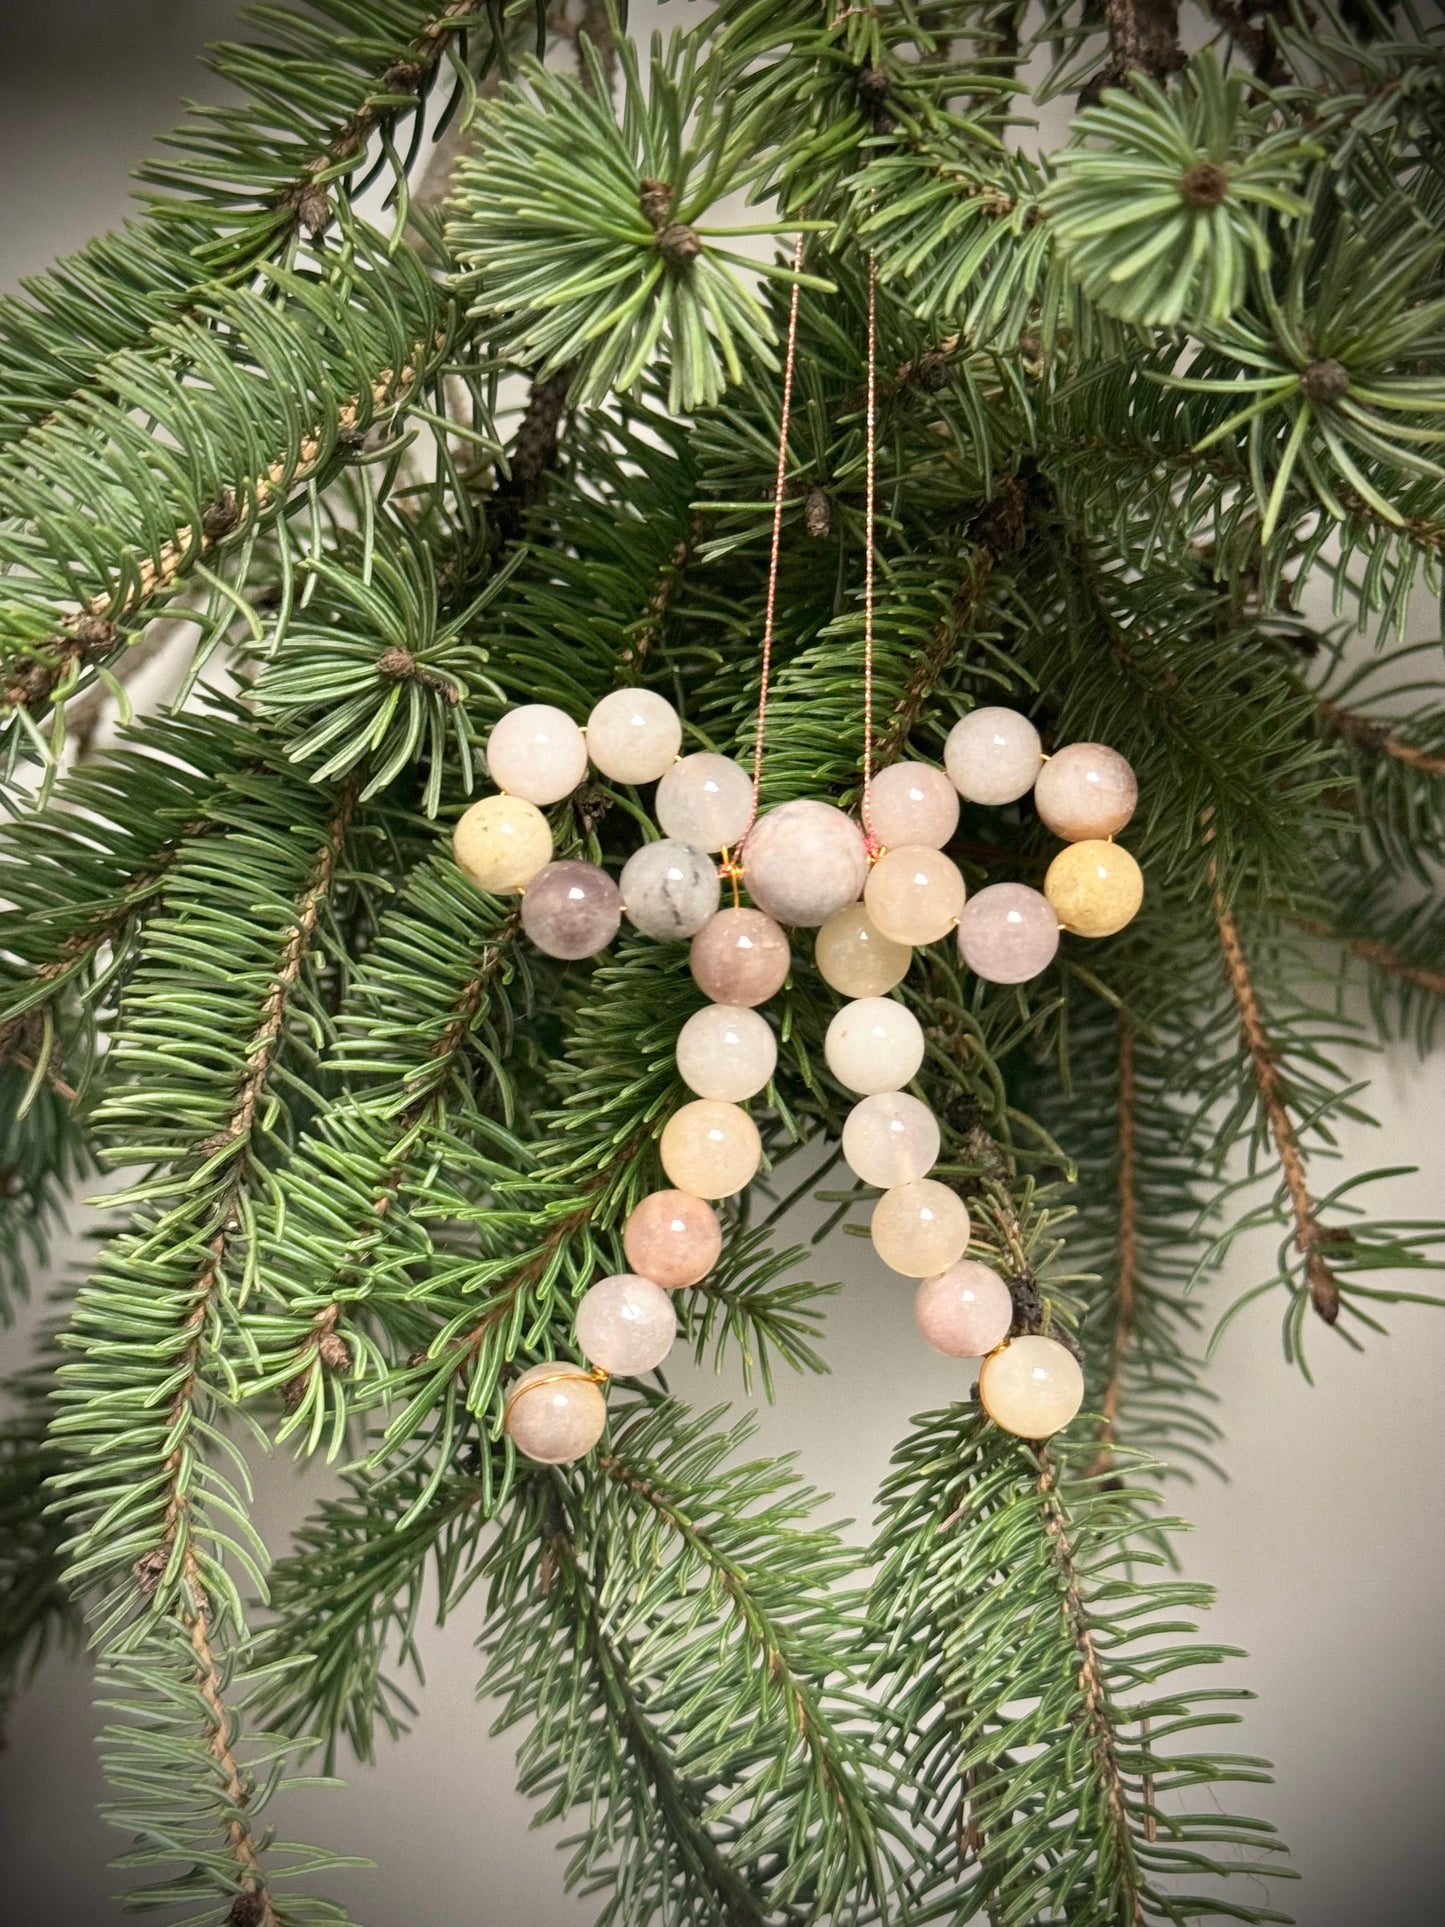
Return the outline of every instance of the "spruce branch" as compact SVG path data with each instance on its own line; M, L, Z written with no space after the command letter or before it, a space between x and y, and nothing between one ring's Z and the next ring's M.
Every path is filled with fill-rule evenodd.
M1137 71L1160 83L1186 64L1180 42L1178 0L1104 0L1104 14L1111 56L1109 77L1122 83Z
M1102 1426L1099 1433L1097 1454L1089 1470L1090 1477L1108 1472L1124 1393L1124 1367L1135 1336L1138 1281L1138 1152L1136 1108L1138 1100L1134 1033L1126 1011L1118 1015L1117 1116L1117 1197L1118 1201L1117 1266L1112 1337L1107 1378L1101 1403Z
M1388 756L1428 776L1445 777L1445 755L1433 753L1392 732L1388 725L1347 709L1327 697L1320 697L1318 706L1320 715L1329 732L1343 739L1353 747Z

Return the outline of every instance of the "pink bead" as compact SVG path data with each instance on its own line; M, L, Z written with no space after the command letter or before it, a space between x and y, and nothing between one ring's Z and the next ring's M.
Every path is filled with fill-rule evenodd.
M956 831L960 813L959 795L945 773L927 764L907 762L890 765L877 773L871 785L871 828L878 841L888 847L905 846L943 848Z
M666 1291L645 1277L626 1272L601 1279L587 1291L577 1307L575 1329L578 1347L596 1368L615 1376L634 1376L653 1370L671 1351L676 1335L676 1314Z
M545 866L528 885L522 899L521 919L524 930L533 943L547 955L566 960L576 960L596 954L615 937L621 922L621 898L616 883L597 866L580 860L564 859Z
M857 824L833 805L806 799L786 803L762 815L749 832L743 844L744 882L757 907L783 925L818 927L830 916L858 899L869 869L862 833Z
M718 911L691 940L690 965L694 978L705 995L715 1002L752 1007L768 1000L784 983L792 961L787 937L774 920L755 909L734 908Z
M1059 945L1059 921L1049 901L1039 892L1017 882L989 885L967 901L960 915L957 936L961 958L976 975L987 981L1002 984L1024 983L1039 975L1053 960Z
M1007 1337L1013 1318L1013 1303L1009 1289L995 1269L976 1260L962 1259L941 1273L921 1281L915 1297L915 1320L928 1344L946 1355L963 1358L984 1357Z
M1035 782L1034 801L1041 818L1057 835L1071 842L1108 838L1127 826L1138 802L1137 778L1127 760L1104 744L1078 743L1059 749L1044 763Z
M599 1439L606 1423L606 1400L599 1386L578 1366L566 1361L546 1361L525 1371L508 1391L504 1429L519 1451L536 1462L552 1464L569 1463L589 1452Z
M629 1216L622 1236L627 1261L634 1271L668 1291L695 1285L712 1270L722 1251L724 1233L716 1212L708 1202L676 1189L664 1189L644 1197Z

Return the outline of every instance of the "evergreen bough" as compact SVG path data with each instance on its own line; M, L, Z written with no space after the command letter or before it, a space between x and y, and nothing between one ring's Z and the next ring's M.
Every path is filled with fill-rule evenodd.
M1214 1744L1237 1690L1200 1682L1227 1655L1194 1630L1208 1594L1171 1571L1157 1478L1208 1467L1217 1446L1200 1289L1243 1228L1277 1227L1278 1264L1230 1309L1271 1296L1301 1365L1320 1320L1354 1342L1437 1256L1440 1227L1371 1217L1368 1172L1329 1179L1336 1122L1367 1113L1335 1052L1397 1031L1429 1046L1442 991L1445 734L1437 646L1399 642L1411 589L1438 583L1445 528L1445 58L1428 10L1405 1L1058 1L1037 26L1013 0L716 0L642 56L603 4L570 25L529 0L320 0L255 8L256 41L212 53L234 102L194 112L144 175L143 212L0 305L0 670L8 746L0 988L0 1294L13 1306L68 1201L100 1162L127 1168L107 1239L0 1433L4 1690L85 1615L102 1674L106 1756L131 1903L235 1927L343 1919L322 1855L272 1835L307 1758L402 1731L424 1585L485 1600L483 1668L540 1814L572 1820L567 1871L615 1922L1278 1920L1252 1876L1278 1844L1220 1791L1264 1771ZM1049 738L1110 741L1139 771L1146 908L1134 927L1015 991L965 981L942 948L910 978L945 1161L1028 1328L1078 1335L1091 1377L1088 1415L1048 1448L993 1432L968 1400L920 1420L898 1449L871 1552L838 1537L785 1465L741 1455L747 1427L636 1386L594 1456L566 1472L519 1464L500 1429L507 1380L570 1344L571 1309L657 1174L657 1131L681 1098L670 1045L695 998L682 951L628 936L593 966L559 966L521 943L515 905L474 891L446 847L496 715L524 698L584 711L612 686L643 681L679 703L692 747L750 750L789 270L765 241L805 229L807 242L764 798L856 797L861 750L864 259L877 257L881 359L876 697L881 757L936 756L955 717L994 698L1026 706ZM772 1395L775 1369L823 1370L822 1295L771 1225L810 1189L843 1215L859 1204L793 1150L837 1135L844 1101L819 1066L830 1002L804 955L780 1001L783 1047L764 1127L772 1189L732 1209L722 1266L682 1307L698 1356L733 1357ZM283 1557L257 1541L240 1445L259 1433L349 1468ZM637 794L593 782L552 813L558 848L615 866L651 828ZM975 877L1036 876L1047 846L1028 810L965 818L959 851ZM175 664L175 699L132 717L124 683L159 648ZM1053 152L1026 133L1031 103L1083 96ZM125 719L115 747L91 753L105 701Z

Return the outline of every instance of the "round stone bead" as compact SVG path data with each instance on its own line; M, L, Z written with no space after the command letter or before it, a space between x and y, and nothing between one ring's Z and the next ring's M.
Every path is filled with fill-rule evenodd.
M585 731L587 752L593 765L603 776L629 785L656 782L675 762L682 739L682 723L672 704L653 691L637 688L622 688L609 693L596 704L589 715Z
M669 768L659 783L655 798L656 817L665 834L694 848L715 853L736 843L746 830L752 811L752 778L738 763L715 752L699 752L684 757Z
M1085 1390L1082 1369L1072 1353L1055 1340L1040 1334L1017 1337L985 1360L979 1376L979 1397L988 1415L1001 1429L1028 1439L1045 1439L1069 1423L1081 1407Z
M777 1041L767 1022L753 1008L713 1003L694 1013L683 1025L677 1038L676 1059L681 1080L699 1097L738 1104L760 1093L771 1078L777 1061Z
M554 803L569 795L586 776L588 746L579 726L560 709L547 704L532 704L503 713L489 737L485 753L490 776L499 789L541 806Z
M993 1268L979 1261L965 1258L920 1284L915 1297L915 1321L928 1344L946 1355L963 1358L982 1358L1006 1338L1013 1320L1013 1301L1007 1285Z
M836 1011L825 1035L825 1058L829 1069L844 1087L865 1096L900 1089L914 1078L922 1062L925 1047L922 1029L912 1012L893 998L873 997L853 1000Z
M847 997L881 996L896 987L905 976L912 960L912 948L885 937L875 927L864 904L855 904L835 913L819 929L815 944L815 963L825 982Z
M699 1099L682 1107L669 1120L662 1133L659 1149L664 1172L676 1187L704 1200L729 1197L743 1190L755 1175L761 1162L761 1139L751 1116L735 1104Z
M871 790L871 827L876 838L887 847L918 846L941 849L955 833L960 813L958 793L946 775L932 766L912 761L889 765L872 778Z
M792 961L787 937L775 921L755 909L733 908L718 911L691 940L690 967L699 987L714 1002L752 1007L766 1001L783 985Z
M1042 765L1041 743L1035 727L1020 713L1000 706L975 710L955 724L945 744L945 765L949 778L962 797L974 803L995 806L1017 801L1035 783Z
M965 882L956 865L938 850L921 846L907 846L888 850L873 866L866 883L865 902L869 915L880 932L897 943L915 945L937 941L955 925L965 904Z
M869 1229L876 1252L890 1268L912 1278L932 1277L956 1263L967 1248L971 1227L966 1206L954 1191L935 1179L923 1178L887 1190L874 1207Z
M668 1291L697 1284L715 1265L723 1247L723 1231L716 1212L702 1199L676 1189L666 1189L644 1196L629 1216L622 1235L626 1260L636 1273Z
M978 976L989 982L1014 985L1038 976L1056 956L1059 940L1058 918L1047 898L1028 886L1012 883L990 884L968 900L961 914L957 933L960 954L965 964Z
M820 926L829 916L858 899L869 871L863 835L855 822L832 805L807 799L786 803L762 815L746 836L743 859L745 885L756 906L782 924L807 927Z
M591 1287L578 1304L574 1329L578 1347L594 1366L614 1376L632 1376L649 1372L664 1360L674 1345L677 1323L673 1304L666 1291L644 1276L626 1273L605 1277Z
M1137 913L1143 898L1143 877L1138 865L1128 851L1108 841L1090 840L1073 843L1054 858L1045 877L1044 890L1062 928L1087 938L1103 938L1124 928Z
M843 1156L858 1179L886 1190L925 1177L938 1159L941 1141L939 1123L927 1105L904 1091L890 1091L868 1096L854 1106L845 1122L842 1135Z
M1068 841L1110 837L1128 825L1137 804L1138 790L1135 774L1126 759L1107 746L1081 742L1059 749L1046 761L1035 782L1034 801L1040 817L1051 830Z
M718 909L720 886L716 865L709 856L674 840L660 840L642 845L625 863L618 884L627 919L643 934L665 940L683 940L692 938Z
M485 798L470 806L455 826L453 844L457 864L477 887L496 894L518 893L553 857L553 837L546 819L535 805L517 796L502 794Z
M544 953L565 960L578 960L598 953L615 937L621 921L621 897L615 882L596 865L566 858L547 865L531 880L522 898L521 921L528 938Z
M606 1401L601 1388L576 1365L565 1361L547 1361L525 1371L509 1390L504 1428L519 1451L529 1458L547 1464L568 1463L586 1454L598 1441L606 1423Z

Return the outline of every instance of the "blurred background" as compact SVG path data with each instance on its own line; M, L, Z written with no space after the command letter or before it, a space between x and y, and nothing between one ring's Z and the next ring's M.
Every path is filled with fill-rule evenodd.
M1409 1927L1439 1918L1445 1891L1445 1644L1445 1319L1428 1309L1403 1307L1362 1357L1318 1329L1311 1335L1314 1389L1281 1360L1275 1299L1232 1325L1214 1364L1230 1483L1174 1489L1172 1501L1196 1528L1180 1550L1188 1574L1219 1588L1210 1633L1249 1652L1234 1674L1259 1696L1244 1709L1236 1749L1274 1760L1278 1784L1255 1792L1250 1809L1273 1819L1292 1848L1302 1885L1275 1887L1274 1904L1309 1927ZM288 1834L375 1859L377 1870L337 1876L333 1888L368 1927L468 1927L523 1918L532 1927L588 1921L596 1907L563 1894L553 1832L529 1832L529 1808L512 1789L513 1736L488 1737L492 1710L474 1696L478 1599L424 1643L428 1676L413 1734L349 1776L346 1790L299 1794L277 1811ZM189 98L217 98L216 83L196 61L203 42L233 29L239 9L228 0L0 0L0 291L127 214L130 171ZM863 1536L889 1452L912 1414L965 1394L973 1372L930 1353L914 1332L906 1288L884 1284L867 1248L837 1234L818 1251L814 1276L844 1281L828 1315L829 1378L779 1383L780 1404L760 1417L760 1446L790 1452ZM0 1767L0 1921L96 1927L120 1917L106 1860L124 1843L94 1815L101 1798L88 1667L78 1658L52 1661L9 1713ZM1409 1217L1444 1208L1445 1056L1423 1063L1406 1050L1359 1062L1382 1127L1344 1144L1354 1166L1425 1163L1422 1175L1395 1181L1379 1207ZM259 1523L274 1551L328 1483L324 1471L273 1462L262 1470ZM1242 1241L1211 1291L1219 1309L1271 1266ZM745 1403L740 1385L680 1367L671 1380L684 1399ZM26 1356L24 1331L0 1332L0 1370ZM54 1274L61 1283L83 1258L83 1221ZM645 36L656 13L685 14L634 1L632 30ZM811 1208L802 1207L782 1235L806 1236Z

